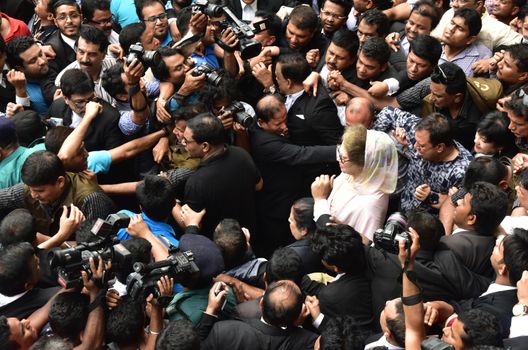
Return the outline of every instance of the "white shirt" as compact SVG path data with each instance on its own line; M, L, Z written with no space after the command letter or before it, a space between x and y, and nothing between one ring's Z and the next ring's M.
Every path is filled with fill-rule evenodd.
M509 286L498 284L494 282L490 284L490 285L486 291L480 297L486 296L486 295L498 292L517 289L517 287L513 286Z
M346 110L346 105L337 105L337 104L334 98L333 100L335 105L337 109L338 116L342 125L345 126L346 124L346 118L345 114ZM325 64L322 68L320 72L320 76L326 88L328 88L328 83L327 79L329 71L327 65Z
M522 336L527 336L528 334L528 315L523 315L525 316L515 316L511 318L511 322L510 333L509 338L512 338Z
M240 2L242 10L242 20L244 21L248 21L248 22L252 21L254 17L257 10L257 0L250 4L247 4L240 0Z
M0 294L0 307L2 307L11 303L17 300L26 294L29 291L25 291L21 293L13 296L6 296L2 294Z
M380 338L380 339L374 342L367 344L364 349L366 350L379 346L384 346L388 348L390 350L403 350L404 348L394 345L389 342L388 341L384 335Z
M289 111L289 110L298 98L303 94L304 90L302 88L301 90L292 94L287 95L286 98L285 106L287 111Z
M312 325L316 328L318 328L321 324L325 316L323 313L320 313L316 319L312 322ZM332 283L338 280L343 276L346 274L344 273L340 273L336 275L336 277L329 283Z
M61 33L60 35L64 42L74 50L76 51L75 44L76 40L68 37Z
M78 114L73 111L72 112L72 123L71 121L70 127L75 128L79 125L82 120L82 117Z

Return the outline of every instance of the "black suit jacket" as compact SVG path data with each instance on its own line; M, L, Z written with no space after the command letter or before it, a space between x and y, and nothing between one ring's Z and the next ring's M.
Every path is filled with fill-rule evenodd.
M84 141L87 151L104 150L109 150L119 146L124 143L125 139L118 126L118 123L120 116L118 111L105 101L100 102L103 106L103 110L101 114L94 119L89 127ZM59 98L52 103L49 111L51 117L59 118L63 119L63 125L68 126L72 123L72 111L63 98Z
M327 285L311 280L306 276L302 282L302 289L308 295L314 295L318 297L320 303L321 311L325 316L320 328L324 328L329 319L333 317L348 315L353 316L358 325L364 329L370 329L373 320L371 304L372 296L369 282L365 276L354 276L349 274L345 274L336 281L327 284Z
M59 287L53 287L44 289L38 288L34 288L15 301L0 307L0 316L11 317L15 317L21 320L30 316L35 311L45 305L49 299L53 297L59 290Z
M295 0L257 0L257 10L262 10L274 13L278 12L281 6L294 7L300 3ZM226 4L233 12L239 19L242 19L242 8L240 0L227 0Z
M495 243L495 238L492 236L485 236L473 231L465 231L447 236L443 236L440 242L444 247L453 251L466 267L478 274L490 277L494 277L494 272L491 264L490 259Z
M51 105L53 101L53 96L56 90L55 80L59 73L69 64L76 60L76 52L62 39L60 30L56 30L47 40L45 44L52 46L57 56L52 60L48 60L49 70L45 78L41 80L41 89L45 100L48 105Z
M282 350L313 349L314 344L317 337L316 334L299 327L293 327L285 329L278 328L264 323L258 319L250 319L245 321L231 320L216 322L213 327L208 336L202 344L202 349L206 350L211 349L250 350Z

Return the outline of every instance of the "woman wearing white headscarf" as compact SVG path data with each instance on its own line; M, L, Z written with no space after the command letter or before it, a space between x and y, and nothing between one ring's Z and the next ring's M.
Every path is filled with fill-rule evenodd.
M337 150L337 157L342 173L333 182L332 189L328 196L330 182L327 176L319 176L312 185L312 193L315 199L314 214L316 219L323 214L330 214L338 221L349 225L368 238L372 239L374 231L382 226L386 213L390 194L395 191L398 174L398 161L396 148L388 135L382 132L367 129L361 125L353 125L346 129L342 143ZM326 186L326 191L322 188Z

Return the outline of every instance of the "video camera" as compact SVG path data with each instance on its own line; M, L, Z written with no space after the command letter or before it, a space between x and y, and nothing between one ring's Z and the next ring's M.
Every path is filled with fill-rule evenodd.
M134 263L134 272L128 275L126 283L127 293L135 300L144 300L151 292L157 299L160 295L157 283L161 277L166 275L174 279L175 282L184 284L200 271L194 260L194 254L190 251L181 252L176 249L171 251L169 257L165 260L155 262L147 265L140 263Z
M82 285L82 280L81 271L85 271L91 275L89 260L91 257L96 261L100 256L103 261L111 261L113 270L118 269L122 267L131 265L131 253L121 244L119 239L115 236L119 229L127 227L130 221L130 217L125 214L111 214L104 220L98 219L90 231L99 239L93 242L83 243L71 248L51 250L48 254L50 267L57 270L59 284L66 288L71 288L77 286Z
M158 51L151 51L145 50L140 42L136 42L138 43L131 45L129 49L129 53L126 59L127 64L130 65L134 59L138 59L144 66L149 67L155 66L159 64L162 58Z
M254 119L251 115L246 112L244 107L242 103L238 101L233 101L226 107L225 107L223 111L231 114L236 122L240 124L246 128L250 127L254 123Z
M390 253L397 254L399 253L399 241L405 241L405 248L407 249L411 246L412 242L411 238L408 232L406 232L407 223L407 219L401 212L396 212L388 217L385 227L383 229L379 229L374 232L373 241L375 247Z
M237 18L235 14L229 8L225 6L209 4L209 1L205 0L196 0L193 6L193 12L200 12L212 17L220 17L225 14L226 19L219 24L222 29L232 28L233 32L239 40L238 50L240 51L242 60L246 60L256 56L261 53L262 46L259 42L253 39L255 35L267 29L268 20L266 19L253 24L254 25L248 24ZM226 45L217 39L217 43L225 49L226 49Z

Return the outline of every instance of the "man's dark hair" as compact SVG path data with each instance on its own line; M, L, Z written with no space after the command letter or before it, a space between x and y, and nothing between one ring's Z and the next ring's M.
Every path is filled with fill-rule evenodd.
M188 32L189 26L190 21L193 13L192 6L189 6L182 8L176 15L177 20L176 23L177 28L179 32L183 35Z
M468 27L469 33L470 36L474 36L478 35L482 27L482 23L481 16L475 9L469 8L460 8L455 11L453 17L460 17L464 19L465 23Z
M7 135L3 136L0 140L0 148L5 148L3 149L12 148L17 148L19 145L18 139L16 131L16 127L13 125L14 123L8 119L4 119L4 122L8 124L4 127L14 128L16 132L8 132Z
M363 349L365 345L365 336L362 331L358 326L354 318L349 315L344 316L340 316L330 319L321 333L320 342L320 349L323 350L359 349Z
M18 208L12 211L0 222L0 244L3 246L21 242L27 242L33 244L36 238L36 234L35 219L27 209Z
M94 14L96 10L107 11L111 10L110 9L110 0L81 0L81 5L83 17L90 22L93 18Z
M131 256L131 261L136 262L142 263L146 265L152 261L152 253L151 255L152 246L150 242L143 238L135 237L125 240L121 241L121 244L130 252ZM119 270L116 273L116 277L121 283L126 284L127 277L130 273L134 272L132 264L127 266L121 266Z
M508 118L501 112L496 110L487 114L477 125L477 131L481 137L485 139L487 143L491 143L498 147L502 147L506 151L511 150L514 146L514 136L508 128L509 124Z
M45 140L44 145L45 143L46 150L54 154L58 154L66 138L72 133L74 129L67 126L60 125L50 129L46 134Z
M88 306L89 304L89 297L85 294L78 292L64 292L57 295L50 308L49 315L49 322L54 334L61 336L75 342L78 340L80 334L85 328L89 312Z
M501 326L496 316L487 311L476 309L472 309L466 312L463 312L458 315L458 320L463 323L465 335L460 336L465 347L469 348L475 345L490 345L503 346Z
M170 111L171 116L176 123L181 120L186 121L191 119L200 114L208 112L209 108L208 104L204 104L204 103L197 101L180 107L174 110Z
M347 16L348 16L353 6L353 2L349 0L324 0L321 6L321 8L324 8L324 5L327 1L337 5L343 8L344 10L344 15Z
M298 53L281 55L279 55L277 63L281 63L281 72L285 79L291 79L294 83L299 84L303 82L311 73L311 69L309 65L304 56Z
M150 218L156 221L164 221L171 215L171 211L175 203L175 198L170 181L163 177L155 175L149 175L144 178L144 181L139 183L136 189L136 196L143 212Z
M440 58L442 52L442 48L440 42L435 38L429 35L418 35L414 40L410 42L410 50L417 56L428 61L434 66L436 66Z
M36 42L33 37L29 36L19 36L14 38L6 44L6 50L5 48L6 56L6 60L8 64L11 68L23 67L23 59L19 56L27 50L32 46L36 44Z
M184 56L180 50L169 47L161 47L158 51L162 59L160 59L157 65L153 65L151 68L153 74L158 80L163 81L167 80L169 77L169 72L167 67L163 59L164 57L168 57L173 56L177 54Z
M528 269L528 231L521 228L515 228L512 235L508 235L503 241L504 249L504 262L507 268L511 285L516 286L517 282L521 279L523 271Z
M302 260L298 254L293 249L285 247L282 247L275 250L272 255L266 266L266 282L269 284L276 281L283 280L290 280L300 286L303 275L302 271L303 269Z
M32 260L35 256L34 249L30 243L26 242L19 242L0 248L0 293L6 296L13 296L26 291L25 285L33 276L34 272L31 266Z
M439 113L432 113L421 120L416 126L416 131L420 131L424 130L429 132L430 143L434 146L438 145L442 143L448 146L454 146L454 142L453 131L446 117Z
M391 0L372 0L372 2L375 8L376 8L383 11L384 10L391 8L393 5L393 1Z
M453 95L459 93L466 93L467 88L466 77L464 71L457 65L453 63L449 62L445 62L435 67L431 75L431 81L435 83L445 85L446 87L446 93Z
M78 3L74 0L50 0L48 4L47 9L48 12L53 14L53 15L57 14L55 12L57 8L64 5L75 6L78 12L82 13Z
M225 141L225 133L224 128L221 121L216 117L209 114L204 113L197 116L191 119L187 123L187 127L191 130L193 134L193 138L196 142L201 143L207 142L212 145L222 145Z
M46 127L39 115L36 111L32 110L24 110L17 113L11 117L12 120L15 125L18 141L20 146L29 147L36 140L43 137L46 133Z
M247 252L247 243L246 238L238 221L230 218L225 218L216 227L214 232L213 239L221 251L223 256L226 270L229 270L242 264Z
M526 106L524 102L525 94L525 89L521 88L514 91L511 95L511 99L505 103L505 107L512 112L515 116L523 118L526 122L528 119L528 106Z
M123 28L119 34L119 43L124 52L124 54L126 57L129 53L130 46L136 43L141 42L140 39L142 35L146 28L145 23L143 22L132 23L127 25Z
M276 113L280 111L280 107L284 105L284 100L282 96L278 94L275 94L268 97L266 96L262 98L271 99L273 100L268 103L257 103L255 110L256 117L267 123L272 119Z
M486 182L498 186L500 182L505 179L508 174L508 169L499 159L492 157L477 157L470 162L465 174L463 184L466 189L470 188L478 181Z
M504 51L509 53L511 57L514 61L519 71L519 73L523 73L528 72L528 45L521 43L512 45L503 48Z
M424 17L428 17L431 21L431 31L435 28L440 21L441 15L434 3L428 0L422 0L417 2L416 2L411 11L411 15L414 11L415 12Z
M506 215L508 208L508 199L506 193L500 189L495 185L481 181L477 181L468 189L472 197L470 202L471 208L470 214L476 215L475 229L479 234L492 236Z
M371 26L376 25L376 31L379 37L384 37L389 34L390 26L390 21L388 17L383 12L376 8L372 8L364 12L359 16L358 21L358 25L361 21L365 21L367 25Z
M143 304L135 301L129 295L121 297L119 305L108 312L106 322L106 338L108 342L115 342L119 347L132 346L136 346L140 343L145 322L145 314L143 308Z
M371 37L364 42L360 50L363 55L368 58L376 60L380 65L384 65L388 63L391 54L389 45L385 42L384 38L376 37Z
M265 321L270 324L276 327L291 327L301 312L303 303L303 297L300 289L294 282L286 280L281 280L270 284L265 291L262 301L262 314Z
M359 40L356 32L349 30L345 28L341 28L334 33L332 37L331 42L336 46L345 49L352 57L356 57L359 46Z
M200 94L199 101L205 104L212 105L219 100L224 99L229 103L234 99L237 93L236 80L227 72L223 70L217 70L217 73L222 76L222 79L218 85L216 85L206 82L202 89L200 90Z
M116 63L109 67L103 70L101 77L101 83L103 87L112 97L116 98L117 94L128 94L123 81L121 75L124 71L123 62L117 61Z
M79 38L81 38L88 43L98 45L98 51L102 53L106 53L109 43L108 39L104 32L100 29L90 25L82 25L80 29L79 37L77 40L76 45L78 45Z
M341 224L338 225L318 226L315 234L311 238L311 246L314 253L327 263L336 266L344 272L354 275L359 275L363 274L366 263L362 241L360 234L350 226Z
M55 184L60 176L65 176L65 170L62 162L56 155L48 151L39 151L30 155L26 160L21 170L21 176L24 183L29 186L38 186Z
M73 344L68 340L57 335L45 335L40 338L31 346L30 350L73 350L74 348Z
M395 318L386 318L387 327L391 333L392 338L396 341L397 345L404 347L405 345L405 316L403 310L403 305L400 298L395 303L397 315Z
M517 18L523 21L528 14L528 5L525 5L520 8Z
M92 228L97 221L98 220L94 218L92 219L88 219L82 222L78 227L75 233L75 239L77 243L77 244L94 242L100 240L101 238L93 234L91 231Z
M313 213L314 201L312 197L305 197L299 199L293 203L292 207L291 207L296 224L297 229L306 229L309 236L316 231L316 225L313 219Z
M438 245L441 237L445 235L445 230L441 221L435 216L424 210L418 209L412 209L407 213L408 223L408 227L414 228L420 236L420 242L421 250L433 252L436 251Z
M165 1L159 0L135 0L136 13L138 17L140 20L144 20L142 11L144 7L147 7L157 3L161 5L162 5L163 9L165 9Z
M312 32L316 30L319 24L319 19L316 13L310 6L298 5L291 12L289 17L289 21L294 25L301 30L310 29Z
M65 71L60 80L60 87L63 95L68 98L71 98L73 94L87 94L94 91L94 84L91 78L88 74L83 71L79 69L70 69Z
M162 330L156 341L156 350L200 350L200 339L198 333L195 329L193 324L188 320L182 319L169 322L167 326Z
M19 346L14 342L10 340L11 334L10 328L7 321L7 317L5 316L0 316L0 348L6 350L16 350Z
M255 17L267 18L267 31L269 35L275 36L276 40L278 40L281 35L282 29L282 22L281 20L275 13L267 11L261 10L257 10L255 13Z

